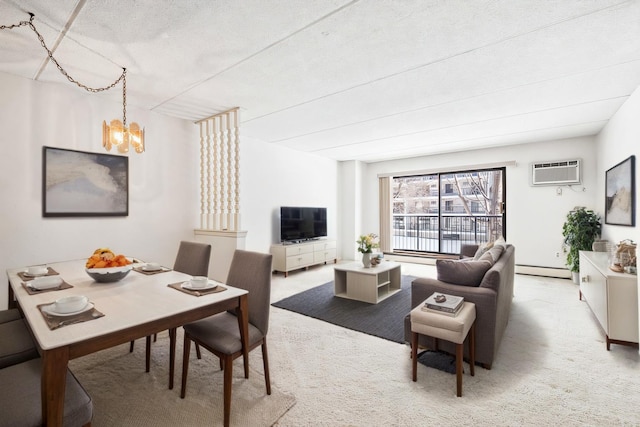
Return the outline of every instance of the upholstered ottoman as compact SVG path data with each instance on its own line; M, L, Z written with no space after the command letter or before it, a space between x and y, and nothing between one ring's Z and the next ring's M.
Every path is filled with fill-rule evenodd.
M474 377L475 351L475 326L476 312L474 303L466 302L455 317L435 312L422 310L424 304L420 304L410 312L412 338L411 342L412 372L412 380L417 381L417 352L419 335L425 335L435 338L437 347L437 339L442 339L456 344L456 374L457 394L459 398L462 394L463 348L464 340L469 335L470 374Z

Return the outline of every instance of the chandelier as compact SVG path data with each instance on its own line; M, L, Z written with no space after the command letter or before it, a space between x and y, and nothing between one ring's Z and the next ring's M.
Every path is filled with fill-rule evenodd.
M102 142L103 146L107 151L111 150L112 146L116 146L119 153L128 153L130 144L138 154L144 152L144 128L141 129L137 123L133 122L127 127L126 108L126 67L122 74L123 88L123 118L122 122L117 119L111 120L109 124L103 120L103 131Z
M103 120L103 147L109 152L113 146L118 147L118 152L123 153L128 153L130 144L138 154L145 151L144 142L144 129L134 122L127 126L126 109L126 68L124 68L120 77L108 86L100 88L95 88L89 87L77 81L67 73L54 57L52 52L47 46L42 36L37 30L33 21L36 16L32 13L28 12L30 16L29 21L21 21L17 24L7 25L0 25L0 30L10 30L24 26L27 26L35 32L42 46L47 52L49 60L54 63L60 72L71 82L91 93L95 93L105 91L115 87L121 80L123 83L123 118L122 122L117 119L111 120L109 125Z

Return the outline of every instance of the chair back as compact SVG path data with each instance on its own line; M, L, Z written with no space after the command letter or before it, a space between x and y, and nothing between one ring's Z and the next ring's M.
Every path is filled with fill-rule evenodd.
M208 276L208 272L211 252L211 245L202 243L185 241L181 241L174 265L173 269L180 272L194 276Z
M248 297L249 321L252 325L259 329L264 336L267 334L269 321L270 300L272 261L272 255L241 250L235 250L229 271L226 283L231 286L243 289L249 291Z

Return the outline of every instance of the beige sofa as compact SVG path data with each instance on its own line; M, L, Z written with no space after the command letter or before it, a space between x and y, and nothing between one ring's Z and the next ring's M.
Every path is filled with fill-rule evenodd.
M476 347L475 358L476 362L487 369L491 368L508 322L513 294L515 262L515 248L507 243L497 259L491 263L490 267L484 274L480 274L478 285L468 283L463 285L430 278L419 278L412 281L411 294L411 310L420 304L435 292L461 296L467 301L473 302L476 306ZM455 344L439 340L438 349L455 355ZM420 336L419 346L431 349L435 348L433 337ZM409 315L405 319L405 341L410 344L411 338L411 329ZM461 255L472 255L478 247L473 245L462 250ZM449 278L454 276L445 274L444 265L438 266L439 276ZM447 261L449 265L458 262L466 262L465 261ZM465 357L468 357L468 347L465 345ZM472 264L462 265L457 265L467 268ZM484 259L492 260L485 254Z

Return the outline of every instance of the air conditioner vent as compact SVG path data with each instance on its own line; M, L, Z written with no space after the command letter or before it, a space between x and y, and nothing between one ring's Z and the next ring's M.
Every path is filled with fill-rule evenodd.
M569 185L581 183L581 174L580 169L581 159L573 160L537 162L531 164L531 184L535 186L552 185Z

